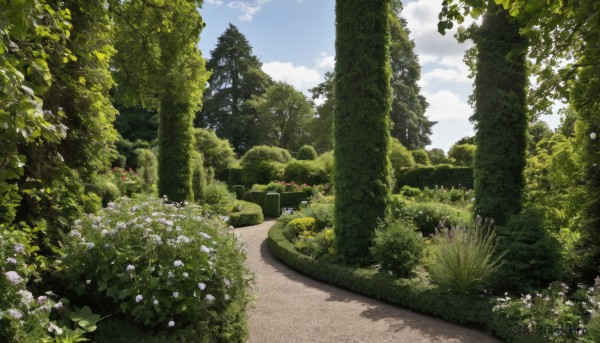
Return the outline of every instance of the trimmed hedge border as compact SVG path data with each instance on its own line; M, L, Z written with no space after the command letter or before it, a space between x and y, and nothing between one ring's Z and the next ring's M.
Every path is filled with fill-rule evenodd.
M441 318L453 323L487 331L508 342L521 343L530 343L545 342L542 336L511 332L511 323L502 315L492 312L491 298L482 299L478 296L451 294L440 290L437 286L429 284L417 278L407 279L400 279L389 274L381 273L376 270L339 265L320 260L315 260L297 251L293 245L283 236L283 223L277 223L268 231L268 246L272 253L286 265L308 276L360 294L421 313Z
M462 167L446 165L441 165L437 166L433 166L423 167L402 171L396 181L396 186L399 190L404 185L423 189L425 187L433 188L442 186L446 188L457 188L464 187L468 189L473 189L474 185L473 172L473 167Z
M235 212L231 212L229 216L229 224L237 228L245 226L256 225L264 222L264 216L261 207L258 205L250 202L242 201L235 201L234 206L240 206L242 210Z

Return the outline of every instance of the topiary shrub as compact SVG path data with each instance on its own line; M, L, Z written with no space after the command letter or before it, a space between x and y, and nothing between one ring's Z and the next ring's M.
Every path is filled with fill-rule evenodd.
M294 160L286 164L283 175L283 179L288 182L294 182L298 184L308 184L312 185L324 183L327 179L325 171L317 161Z
M318 156L316 151L312 146L308 145L303 145L299 150L296 157L297 160L315 160Z
M429 159L429 155L428 155L426 150L424 149L418 149L416 150L411 150L410 153L412 154L413 158L417 165L425 166L430 165L431 165L431 163Z
M234 185L241 184L242 182L243 168L239 167L233 167L228 169L227 183L230 187Z
M405 218L413 220L415 224L424 236L428 236L434 234L437 228L455 226L465 226L471 222L471 214L467 211L458 209L449 205L432 202L411 202L413 201L400 202L392 201L391 205L393 216L397 218Z
M241 342L248 336L245 310L251 299L249 288L253 277L246 267L243 243L231 235L227 223L217 216L210 216L200 207L193 204L183 207L164 203L159 199L141 196L135 199L122 199L104 210L97 216L85 216L74 224L71 231L64 239L64 253L60 258L60 269L54 275L58 288L75 303L83 302L91 307L94 312L133 322L147 331L161 331L196 330L194 341L222 341L224 334L231 342Z
M424 249L425 245L422 235L418 230L414 224L406 220L396 220L390 221L382 222L376 231L374 236L373 245L370 250L373 257L379 265L381 270L391 272L400 277L406 277L410 275L418 263Z
M280 194L278 193L270 192L265 195L264 214L269 217L278 217L281 213L280 198Z
M249 202L239 200L234 202L234 205L232 211L229 215L229 224L235 227L240 227L252 225L256 225L264 222L264 217L262 209L259 205Z
M243 200L245 197L245 187L242 185L236 185L232 186L232 191L236 194L236 198L239 200Z
M522 291L541 288L546 286L551 282L560 278L563 273L559 241L544 229L543 213L540 209L530 208L517 215L510 217L506 227L497 227L498 243L498 252L506 251L503 261L494 284L501 290L513 290Z
M314 232L316 225L316 220L311 217L304 217L298 218L292 220L287 223L283 229L283 234L288 241L292 242L296 240L299 234L303 232L308 231Z
M274 170L276 175L279 166L269 163L272 162L287 163L292 159L290 153L284 149L270 146L260 145L252 148L244 155L240 161L240 164L243 169L242 178L242 184L249 185L256 183L267 184Z
M262 207L264 207L265 201L265 197L267 193L266 191L251 190L251 191L246 193L245 198L246 201L249 201L257 204Z

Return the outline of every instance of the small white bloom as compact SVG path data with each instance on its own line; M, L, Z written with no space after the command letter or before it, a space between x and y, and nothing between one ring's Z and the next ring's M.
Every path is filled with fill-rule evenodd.
M173 278L174 277L174 273L171 271L169 271L168 274L168 278Z
M199 283L198 284L198 288L201 290L205 290L206 288L206 284L201 282Z
M148 223L151 223L153 221L152 218L148 217L144 220L144 221Z
M126 229L127 225L126 227L126 223L121 222L117 222L116 227L118 229Z
M590 132L590 138L593 140L595 140L597 136L596 132L592 132L591 134Z
M184 266L184 264L181 260L177 260L175 261L174 262L174 267L179 267Z
M174 298L178 298L179 296L179 292L175 291L177 292L173 292L172 294Z
M224 277L223 281L226 286L229 287L231 286L231 281L229 279L225 278Z
M109 202L108 204L107 202L107 207L109 208L113 208L115 207L115 203L113 202Z
M128 264L126 267L126 272L131 272L135 271L135 266L131 264Z
M229 301L230 300L230 296L227 294L225 294L224 297L225 301Z
M74 230L70 231L69 235L73 237L76 237L81 238L81 233L77 230Z
M179 226L177 226L175 230L178 232L182 231L182 228Z
M156 307L159 303L158 300L154 299L153 302L153 303Z
M210 294L207 294L205 298L206 301L211 302L215 300L215 297Z
M185 272L184 272L181 274L185 277L183 278L188 278L189 277L189 273Z
M210 249L204 245L201 245L200 250L202 252L208 254L210 253Z
M49 332L54 332L58 335L62 335L63 331L63 329L52 323L50 323L48 329Z
M17 262L17 260L11 257L10 257L6 259L6 263L9 264L16 264Z
M58 302L53 305L53 308L56 309L62 308L63 305L61 301Z
M47 296L39 296L37 299L37 303L41 305L47 302L48 298Z
M19 311L15 309L10 309L7 311L9 315L13 318L18 320L22 318L22 313Z
M564 303L568 306L572 306L574 303L572 301L568 300Z
M92 281L88 279L87 281L86 279L86 283L88 286L91 282Z
M169 326L167 327L173 327L175 326L175 322L171 320L172 321L169 321L167 325Z
M89 250L93 248L94 248L95 244L92 242L88 242L90 243L86 243L87 249Z
M14 285L16 285L22 282L23 280L19 274L17 272L13 271L9 271L5 273L6 278Z
M143 296L140 294L139 294L135 297L135 301L138 302L139 302L143 300Z
M101 232L101 236L103 237L109 234L109 231L107 229L103 229Z

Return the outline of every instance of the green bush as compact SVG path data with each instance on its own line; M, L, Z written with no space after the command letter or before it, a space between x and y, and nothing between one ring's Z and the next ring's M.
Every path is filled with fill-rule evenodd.
M98 195L92 192L89 193L81 195L81 205L85 213L96 214L102 207L102 198Z
M295 248L302 253L315 259L319 259L326 255L331 255L335 254L334 242L335 236L334 230L331 228L325 228L325 229L315 234L313 232L307 231L303 232L294 243Z
M199 128L195 128L194 130L195 144L195 149L203 155L204 159L204 165L207 169L211 167L218 173L228 168L233 163L235 154L233 149L228 140L219 138L215 133L215 132L209 129Z
M465 293L482 291L490 284L495 273L498 269L500 258L496 252L496 244L492 226L488 225L478 225L468 228L453 228L438 231L434 237L435 251L429 268L432 281L441 287L455 293Z
M114 201L120 197L121 193L119 189L112 181L108 180L108 176L97 176L93 178L87 188L91 191L99 195L102 199L102 205L105 206L109 203Z
M212 209L219 213L226 213L229 207L235 200L235 195L229 191L227 185L224 183L219 181L215 181L207 185L204 194L204 203L211 205Z
M256 204L249 202L239 200L234 202L233 210L229 215L229 224L235 227L240 227L252 225L256 225L264 222L264 218L262 210L260 206Z
M243 200L245 197L245 187L242 185L236 185L232 186L232 191L236 194L236 198L239 200Z
M520 214L510 217L506 227L497 227L498 243L499 251L507 250L499 270L497 279L494 283L500 290L526 290L544 287L554 280L559 279L563 275L563 271L559 244L556 238L544 229L543 214L540 210L533 208L524 211Z
M148 149L136 149L138 167L137 171L140 177L141 183L141 188L142 192L147 193L151 193L154 191L157 179L157 170L158 162L156 157L152 151Z
M335 215L334 210L334 204L332 203L312 202L306 207L301 210L306 216L314 218L315 220L316 231L319 231L327 227L334 227L334 219Z
M233 167L228 169L227 180L227 184L230 186L237 185L242 183L243 168L239 167Z
M394 137L391 141L390 158L391 165L394 170L394 175L397 179L402 170L414 168L416 165L415 161L411 152L400 143L398 139Z
M242 242L231 235L227 224L220 218L208 216L202 208L194 204L183 207L173 204L165 204L158 199L143 196L133 200L123 199L102 211L99 216L87 216L76 222L64 241L64 252L60 258L60 270L54 274L62 292L84 302L100 314L133 321L137 325L152 330L163 330L194 329L197 334L194 341L221 341L224 334L228 336L228 341L241 342L247 337L246 317L245 310L251 299L249 286L253 276L246 268Z
M455 165L462 166L472 167L476 150L476 146L472 144L459 144L452 146L448 153L448 157Z
M266 191L251 190L251 191L246 193L245 200L248 201L255 203L262 207L264 207L265 201L265 197L267 193Z
M429 159L429 155L428 155L426 150L424 149L418 149L416 150L411 150L410 152L416 164L422 166L426 166L431 165L431 163Z
M278 193L270 192L265 195L264 214L269 217L278 217L281 213L280 198L280 194Z
M274 172L276 175L281 166L270 163L272 162L287 163L292 159L290 153L286 150L281 148L262 145L251 148L240 160L240 164L243 169L242 178L243 185L251 185L257 183L265 184L268 183Z
M449 205L432 202L415 202L409 201L403 202L391 201L392 215L397 218L407 218L413 220L418 228L424 236L428 236L434 234L437 228L455 226L463 226L471 222L471 214L466 211L458 209Z
M282 208L294 208L294 209L298 208L303 201L308 201L309 195L305 192L299 191L301 192L284 192L279 195L281 195L280 204Z
M393 221L383 222L375 232L373 245L371 248L371 253L374 259L379 264L381 271L391 272L398 276L404 277L410 276L413 270L417 265L422 255L425 245L422 235L417 229L413 223L405 220L397 220Z
M192 189L194 196L194 200L197 202L201 202L204 200L206 188L206 178L203 160L202 154L196 152L193 154L192 169L193 167L192 182Z
M424 194L423 193L420 189L404 185L400 190L400 194L404 195L406 197L412 198L416 198L421 196Z
M335 163L333 153L333 151L329 151L322 154L317 158L317 162L322 166L324 173L325 181L329 183L333 183L333 176L335 167Z
M298 151L296 159L299 160L315 160L317 157L317 153L315 149L311 146L309 145L304 145Z
M312 185L324 183L326 179L325 171L321 166L318 161L298 160L294 160L286 164L284 172L283 179L288 182L294 182L298 184L307 184Z
M294 219L288 222L283 229L283 234L287 240L291 242L296 240L298 236L303 232L307 231L314 232L316 227L316 220L311 217L302 217L300 218Z
M473 175L473 167L459 167L447 165L440 165L438 166L420 167L415 169L402 171L396 181L396 185L399 187L406 185L422 189L425 187L434 188L438 187L451 188L462 188L473 189L474 182Z
M480 329L484 329L511 343L540 343L545 342L544 338L533 335L515 335L511 328L511 323L505 316L492 311L492 300L489 296L457 294L449 296L446 290L430 283L426 278L419 276L412 278L399 278L388 273L382 273L373 268L361 268L356 266L335 264L325 259L314 259L299 252L285 237L282 231L283 223L278 223L269 230L267 243L272 253L285 264L296 270L311 277L351 291L360 294L422 313L436 316L457 324L464 325Z

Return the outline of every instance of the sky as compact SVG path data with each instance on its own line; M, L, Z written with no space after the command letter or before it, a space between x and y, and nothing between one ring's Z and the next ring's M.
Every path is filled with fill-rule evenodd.
M254 54L263 62L263 70L275 80L287 82L309 96L308 90L323 81L324 73L333 69L335 62L335 25L334 0L205 0L201 12L206 25L201 35L200 49L207 60L219 37L232 22L252 45ZM441 0L403 0L404 8L401 15L407 22L422 69L419 84L429 104L426 115L430 120L439 122L433 127L431 136L432 144L426 148L440 148L446 151L459 139L474 134L473 127L468 118L474 113L467 100L472 92L472 80L468 78L469 71L463 60L464 51L471 46L470 41L460 45L454 37L455 29L442 36L437 31L438 14L441 7ZM547 121L553 130L559 123L559 116L547 116L542 119Z

